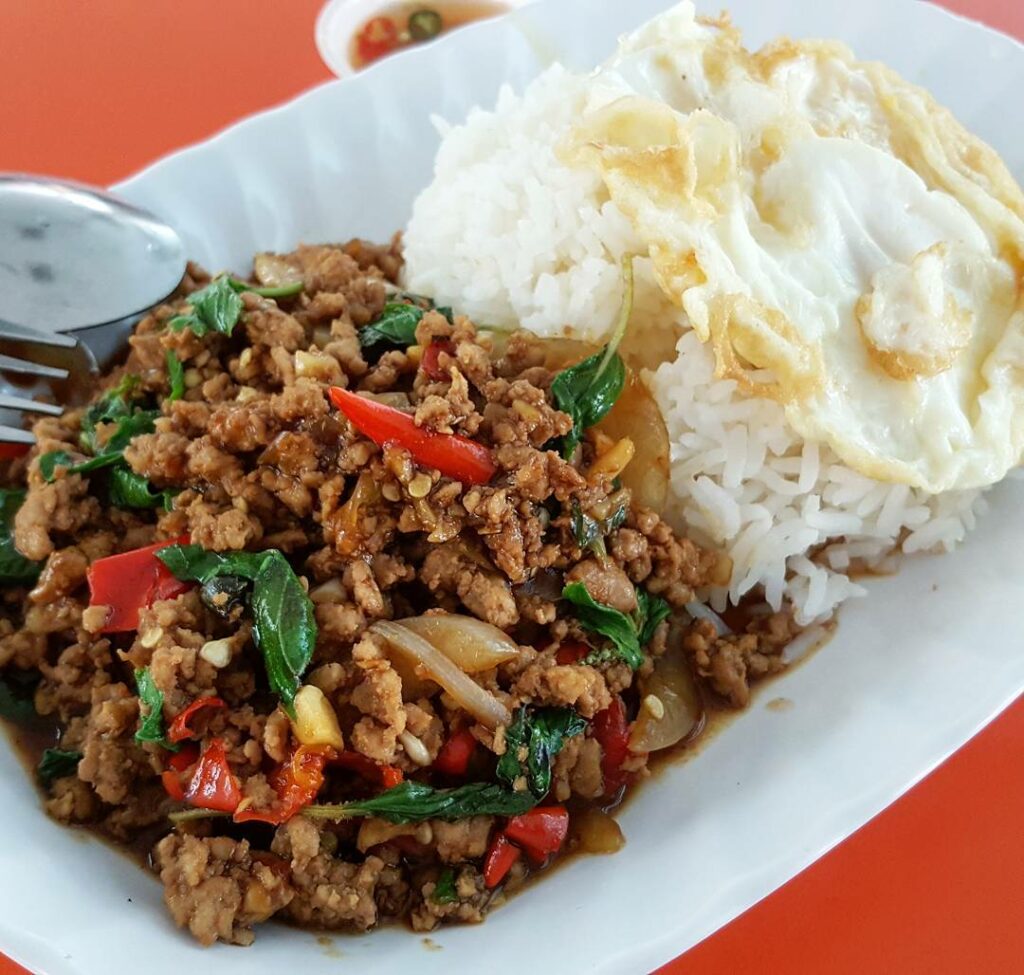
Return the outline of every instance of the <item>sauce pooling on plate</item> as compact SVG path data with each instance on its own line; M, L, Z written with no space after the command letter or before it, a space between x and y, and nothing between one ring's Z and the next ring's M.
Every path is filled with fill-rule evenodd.
M488 2L455 2L426 5L414 3L403 3L388 7L372 18L364 22L352 37L349 46L349 61L353 68L358 70L390 54L410 46L432 40L444 33L467 23L496 16L506 9L503 4Z

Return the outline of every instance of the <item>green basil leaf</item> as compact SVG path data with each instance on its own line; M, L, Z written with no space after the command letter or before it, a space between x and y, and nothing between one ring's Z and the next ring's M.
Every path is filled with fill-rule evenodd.
M140 723L134 737L136 741L156 743L170 751L178 751L178 746L168 742L165 736L163 710L164 695L155 684L147 667L134 670L140 705ZM145 713L141 706L145 705Z
M249 602L247 598L250 582L241 576L225 575L212 578L201 585L200 598L206 607L223 618L230 619L236 611L244 607Z
M166 505L169 492L154 490L147 478L134 472L125 466L116 466L110 472L108 490L110 503L116 507L142 509L154 508L162 504Z
M424 310L414 305L397 302L390 302L385 305L383 312L376 320L359 331L360 346L365 350L377 350L384 346L407 347L415 344L415 334L416 328L423 316Z
M272 549L260 553L207 551L197 545L172 545L158 550L156 555L179 580L199 582L205 586L220 577L235 577L254 582L250 603L254 621L254 639L263 656L269 682L288 714L294 716L294 697L314 651L317 631L312 602L287 560L280 551Z
M583 732L587 722L570 708L551 707L538 709L529 714L526 707L521 707L506 732L506 750L499 760L496 770L497 777L511 787L520 777L525 777L530 790L539 801L550 790L553 761L563 747L565 740Z
M443 870L438 877L431 898L436 903L441 905L455 902L459 898L456 890L454 872L452 868L448 867Z
M165 357L170 387L170 393L168 399L172 402L181 399L185 391L184 368L174 349L167 349Z
M55 780L76 774L78 764L82 757L82 753L78 751L55 748L46 748L37 767L37 775L43 787L49 789Z
M315 649L317 630L312 602L285 557L278 550L269 550L256 575L251 603L254 622L254 637L262 653L269 681L287 713L294 717L294 698Z
M255 579L262 564L268 556L268 552L253 553L232 551L228 552L207 551L199 544L165 546L155 553L178 580L193 581L203 584L221 576L239 576L250 581Z
M563 589L562 596L573 605L575 616L584 628L608 638L612 643L620 659L626 662L634 670L641 666L644 658L639 639L637 626L629 615L594 600L582 582L572 582Z
M140 383L139 377L127 373L117 386L105 393L85 411L81 420L79 441L82 449L91 454L97 454L96 427L100 424L110 423L132 415L134 409L130 397Z
M607 346L600 351L558 374L550 387L557 407L572 418L573 428L562 440L562 455L567 460L571 458L581 441L584 431L598 422L609 412L624 388L626 376L625 366L620 356L614 352L608 355L611 347Z
M172 330L179 331L189 327L199 338L211 332L230 336L239 320L243 307L242 301L227 277L221 277L193 293L186 298L192 309L191 313L177 316L167 323Z
M527 811L536 805L536 799L530 791L515 792L495 784L476 783L451 789L438 789L414 780L407 780L373 798L337 804L313 805L305 807L303 814L312 818L336 820L373 815L395 824L415 823L434 818L453 821L478 815L513 816Z
M68 474L86 473L119 464L123 461L123 451L116 451L104 454L76 463L71 455L65 451L55 451L42 455L39 459L39 469L45 480L50 483L55 479L56 468L66 468Z
M601 526L595 519L583 512L578 502L574 500L571 509L571 523L574 539L578 547L582 550L593 548L598 543L602 543L599 547L604 548L602 539Z
M0 489L0 583L34 583L41 571L42 565L28 559L15 547L14 536L14 523L15 517L25 498L26 492L22 490Z
M237 292L248 291L264 297L276 299L296 296L304 290L304 283L300 280L276 286L257 286L232 277L228 279L231 286Z
M642 647L647 645L653 637L655 631L660 623L671 615L671 610L669 604L659 596L653 595L638 587L636 591L638 607L635 616L639 642Z
M596 424L609 412L621 393L626 379L625 366L617 351L628 327L632 309L634 290L633 255L627 254L622 257L623 297L618 316L610 341L602 350L557 375L550 388L557 406L572 418L573 428L562 440L562 455L567 461L573 456L586 429Z
M34 704L34 694L40 679L39 671L27 671L8 669L0 680L0 716L17 724L27 722L38 716Z

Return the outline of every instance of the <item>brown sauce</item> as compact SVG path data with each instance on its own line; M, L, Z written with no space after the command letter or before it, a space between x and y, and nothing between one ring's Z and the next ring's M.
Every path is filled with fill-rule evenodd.
M349 64L357 71L385 57L433 39L468 23L493 17L505 12L507 8L503 3L484 0L450 0L450 2L430 3L405 2L385 7L360 26L347 43ZM440 30L428 37L418 39L410 32L410 17L420 11L430 11L440 15ZM391 22L391 28L376 31L372 23L383 18ZM366 36L369 27L370 37Z

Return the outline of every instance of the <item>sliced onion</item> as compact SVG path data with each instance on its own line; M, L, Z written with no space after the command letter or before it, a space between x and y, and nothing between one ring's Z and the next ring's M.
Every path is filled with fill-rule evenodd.
M713 624L717 632L717 636L725 636L731 634L733 631L720 616L704 603L695 600L685 604L685 609L694 619L705 620Z
M650 508L660 514L664 508L669 486L670 443L667 429L659 408L648 388L636 372L630 368L627 372L627 380L622 392L611 411L594 427L617 442L628 436L635 448L633 457L620 474L621 483L631 491L635 503L641 507Z
M703 724L704 713L701 698L682 648L677 644L656 660L652 673L640 682L641 708L630 732L629 747L633 752L652 752L670 747L696 734ZM656 710L652 710L646 699L650 696L657 700Z
M588 806L573 812L571 818L572 829L580 852L595 854L608 854L617 852L624 846L625 840L620 826L610 814L596 807Z
M402 619L397 622L427 640L465 673L472 674L487 670L514 659L520 655L520 648L499 628L476 618L457 614L439 614Z
M377 621L369 629L378 634L409 661L421 666L427 675L443 687L456 701L465 710L486 726L492 729L511 723L511 714L506 706L474 681L428 641L407 627L390 621Z

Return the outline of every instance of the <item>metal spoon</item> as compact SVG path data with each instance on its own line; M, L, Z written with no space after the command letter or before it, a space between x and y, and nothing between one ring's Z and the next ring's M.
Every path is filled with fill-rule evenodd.
M38 401L39 395L56 394L66 402L67 390L57 390L50 381L81 367L83 346L91 353L85 359L108 361L136 317L167 297L179 284L186 268L185 249L178 234L155 216L102 190L67 181L17 174L0 174L0 421L16 421L19 411L57 413L61 411ZM27 440L27 433L0 425L0 440ZM71 358L45 346L76 347Z

